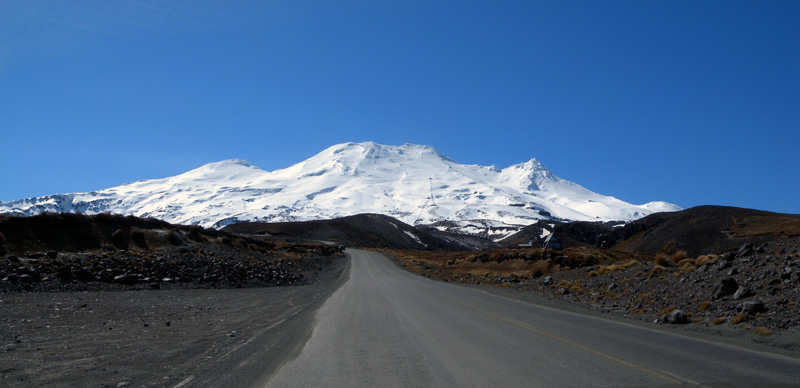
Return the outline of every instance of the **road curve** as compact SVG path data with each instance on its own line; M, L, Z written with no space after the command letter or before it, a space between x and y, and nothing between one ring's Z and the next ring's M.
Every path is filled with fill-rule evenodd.
M266 387L641 387L690 385L730 387L800 386L800 359L751 350L591 316L564 311L504 297L473 288L429 280L400 269L381 254L368 251L348 250L351 263L349 279L317 311L311 336L295 359L285 360L268 382Z

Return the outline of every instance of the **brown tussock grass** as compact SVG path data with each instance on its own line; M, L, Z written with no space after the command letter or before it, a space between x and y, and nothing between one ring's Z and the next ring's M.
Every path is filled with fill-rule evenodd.
M621 269L621 265L615 264L609 264L611 265L600 266L597 271L599 275L603 275L617 271Z
M700 310L705 311L711 306L711 302L709 301L703 301L700 306Z
M656 265L652 269L647 276L648 279L652 279L652 278L660 276L668 272L668 270L665 266Z
M728 319L724 317L720 317L713 320L712 323L714 325L718 325L726 322L727 320Z
M738 324L743 322L746 321L747 318L745 314L739 314L735 316L731 322L733 324Z
M672 306L665 308L658 313L656 314L659 316L661 316L667 314L671 312L677 308L677 306Z
M669 257L669 256L662 252L658 252L660 253L656 254L655 261L656 264L664 267L673 266L674 264Z
M697 266L700 267L716 263L718 261L719 257L718 255L708 254L710 255L702 255L698 257L695 261Z
M678 263L680 266L679 262L687 258L687 252L683 250L680 250L674 254L673 255L671 259L674 263Z
M774 333L765 327L758 327L753 330L754 335L755 334L761 335L764 336L768 336L773 334Z

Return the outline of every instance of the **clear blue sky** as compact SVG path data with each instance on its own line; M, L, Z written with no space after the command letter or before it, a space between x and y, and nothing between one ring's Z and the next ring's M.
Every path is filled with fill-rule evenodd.
M270 172L301 161L336 143L370 141L392 145L410 143L431 145L458 162L506 167L535 157L559 176L597 192L639 204L659 199L687 207L709 203L800 214L800 1L274 1L72 1L0 0L0 202L50 194L97 190L139 180L172 176L220 159L243 158Z

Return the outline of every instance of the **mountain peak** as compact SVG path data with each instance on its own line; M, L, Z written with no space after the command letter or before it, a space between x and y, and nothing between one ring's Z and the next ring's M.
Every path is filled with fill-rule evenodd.
M337 144L306 160L284 169L267 172L239 158L207 164L178 176L138 182L90 193L77 193L0 203L0 214L33 215L44 212L69 212L93 214L105 212L157 218L173 223L220 227L240 221L291 221L327 219L365 213L375 213L394 217L409 224L457 225L460 230L500 237L541 219L597 221L602 220L632 220L663 209L677 210L673 205L662 203L633 205L608 196L601 195L557 177L536 159L502 169L492 166L468 165L457 163L430 146L406 143L400 146L383 145L371 142Z
M207 164L206 166L213 167L236 166L251 167L256 167L248 161L241 159L229 159L227 160L223 160L218 162L212 163Z

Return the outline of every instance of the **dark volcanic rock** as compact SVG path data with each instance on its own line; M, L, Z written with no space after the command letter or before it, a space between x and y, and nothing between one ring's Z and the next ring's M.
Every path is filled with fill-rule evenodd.
M687 314L684 311L676 309L667 314L662 317L662 320L667 323L674 324L685 324L689 322Z
M741 285L733 295L733 299L741 299L749 297L754 295L754 293L749 289L742 286Z
M713 299L719 299L726 296L734 294L740 288L738 284L734 278L727 278L722 280L720 284L714 291L712 295Z
M750 301L744 302L741 306L741 312L745 314L751 315L755 315L761 312L765 312L766 308L764 304L761 300L756 300L754 301Z

